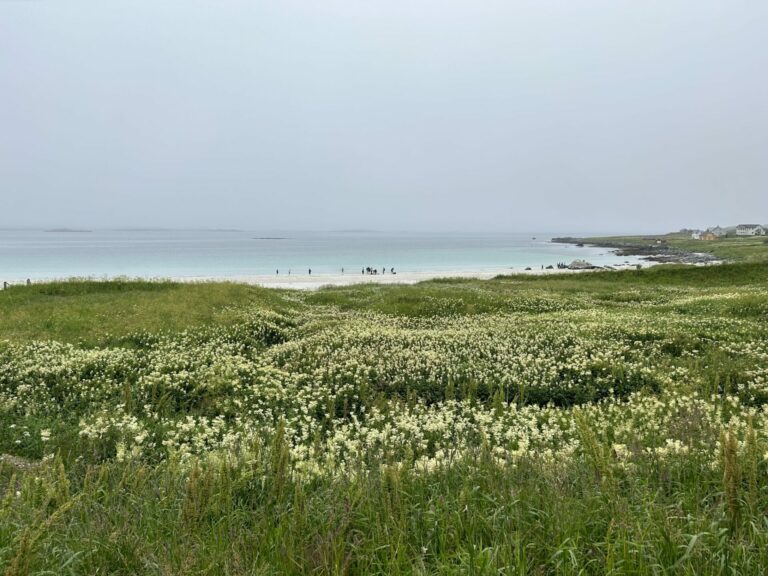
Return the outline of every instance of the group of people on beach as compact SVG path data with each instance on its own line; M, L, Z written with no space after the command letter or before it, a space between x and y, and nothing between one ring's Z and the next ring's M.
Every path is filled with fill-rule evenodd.
M308 270L308 275L312 276L311 275L312 273L312 269L310 267ZM288 271L288 275L291 275L291 271L292 271L289 267ZM279 275L279 269L276 269L276 275ZM342 271L343 273L343 268Z
M378 269L369 266L362 269L362 275L378 275L379 273ZM390 274L396 274L395 268L391 266L390 270ZM386 268L382 266L381 274L386 274ZM312 270L310 267L308 270L308 275L312 276ZM342 275L344 274L345 270L342 266L341 271ZM276 269L276 275L279 275L280 273L279 269ZM291 275L291 269L288 269L288 275Z
M370 266L362 269L362 275L378 275L379 273L378 269ZM382 266L381 275L386 274L386 268ZM392 275L396 274L394 267L391 267L390 272ZM343 273L343 268L342 271Z

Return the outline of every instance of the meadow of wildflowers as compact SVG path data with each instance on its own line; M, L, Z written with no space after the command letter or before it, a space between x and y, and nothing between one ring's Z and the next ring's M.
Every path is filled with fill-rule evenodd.
M604 274L565 280L502 278L491 281L440 281L412 287L356 287L308 293L275 292L222 308L226 322L202 322L183 329L135 329L118 334L106 319L103 340L85 343L72 338L14 338L0 342L0 562L7 574L261 574L308 573L761 574L768 571L768 278L762 265L737 265L687 271Z

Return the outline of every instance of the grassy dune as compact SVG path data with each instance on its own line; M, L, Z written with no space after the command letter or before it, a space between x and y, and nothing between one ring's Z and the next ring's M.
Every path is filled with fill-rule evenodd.
M17 340L48 339L91 345L104 344L139 331L179 331L206 325L229 325L235 320L228 312L229 308L257 301L270 303L276 298L272 293L256 287L230 283L213 283L185 284L172 282L126 281L99 282L74 280L12 287L0 293L0 333L4 339Z
M768 562L768 264L746 263L712 267L659 267L649 270L540 277L507 276L488 281L438 280L411 286L352 286L300 293L221 283L70 282L14 288L0 293L0 571L7 574L765 574Z

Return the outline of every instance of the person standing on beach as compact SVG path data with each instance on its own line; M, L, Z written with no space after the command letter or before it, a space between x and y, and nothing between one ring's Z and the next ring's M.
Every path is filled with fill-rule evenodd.
M310 269L312 268L309 268L308 273L311 277L312 270Z

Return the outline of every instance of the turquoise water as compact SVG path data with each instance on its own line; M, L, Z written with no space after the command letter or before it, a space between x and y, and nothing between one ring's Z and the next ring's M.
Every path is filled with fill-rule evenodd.
M120 276L154 278L159 277L185 278L206 277L230 278L288 272L306 274L310 267L314 274L337 274L342 270L357 273L365 266L393 268L402 272L456 272L544 266L583 258L595 264L616 264L628 259L616 256L606 249L555 244L549 241L553 235L509 234L429 234L356 232L308 233L229 231L132 231L48 232L37 230L0 230L0 281L16 282L25 279L43 279L77 277L109 277Z

